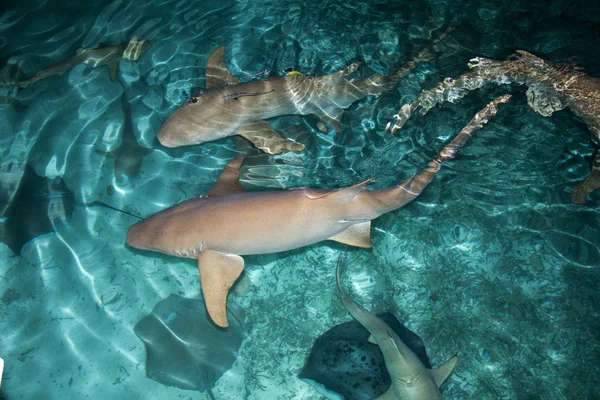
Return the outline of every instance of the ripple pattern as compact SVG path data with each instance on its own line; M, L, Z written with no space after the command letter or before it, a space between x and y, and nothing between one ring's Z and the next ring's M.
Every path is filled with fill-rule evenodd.
M600 43L596 38L599 7L563 0L541 7L527 0L471 3L463 0L379 1L196 0L72 1L8 1L0 20L0 81L22 79L75 54L77 49L124 42L134 35L152 41L149 50L137 61L120 60L116 80L110 80L108 67L90 69L80 64L63 75L42 80L22 89L0 86L0 155L1 199L12 199L7 179L18 183L27 163L41 176L62 178L78 202L72 217L53 232L30 240L18 256L0 242L0 355L5 361L2 391L9 399L134 399L209 398L208 394L167 387L145 377L145 349L132 330L138 320L172 292L192 298L201 296L196 264L191 261L133 251L125 245L125 233L137 219L194 196L206 194L228 160L246 154L241 180L249 190L347 186L374 177L373 189L398 184L422 166L498 92L473 92L458 105L449 104L412 119L395 137L382 129L399 107L447 76L458 76L469 58L481 54L498 59L520 47L559 61L578 56L578 64L598 73ZM374 311L392 311L424 340L435 366L457 352L462 361L443 389L444 399L545 399L600 398L597 334L600 330L600 193L595 193L586 205L570 204L568 189L587 174L594 147L582 122L564 110L547 119L528 111L523 88L513 88L514 98L458 155L415 202L372 222L373 250L358 250L328 242L284 253L247 257L243 287L230 297L246 311L245 337L236 362L212 390L217 399L317 399L317 391L296 377L317 335L350 318L336 295L334 272L340 256L346 268L344 278L359 302ZM389 93L357 101L343 113L342 132L321 133L315 117L283 116L268 122L286 135L306 144L306 151L267 156L237 137L185 148L162 148L154 137L162 122L197 89L204 88L206 60L213 49L224 44L227 67L243 81L261 78L261 73L280 75L289 67L306 74L327 74L362 60L359 77L382 74L408 60L415 50L450 25L458 25L452 42L440 47L438 60L418 66Z

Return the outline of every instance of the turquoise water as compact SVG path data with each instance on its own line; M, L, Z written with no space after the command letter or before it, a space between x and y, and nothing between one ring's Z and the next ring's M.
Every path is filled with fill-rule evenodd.
M373 187L386 187L404 180L430 159L482 106L507 89L476 91L459 104L435 109L423 117L415 117L395 136L383 130L397 109L443 79L466 71L466 62L475 55L500 58L522 48L553 60L575 62L591 74L600 74L600 6L582 2L472 2L428 0L419 2L355 1L228 1L36 2L10 2L0 17L0 80L31 76L44 67L73 55L77 49L125 42L134 34L152 43L138 61L120 61L116 80L110 80L108 68L86 69L84 65L21 89L0 86L0 169L3 189L25 176L25 164L52 185L36 194L21 212L44 202L54 232L36 236L18 251L0 242L0 355L6 362L1 392L6 399L68 398L133 399L209 398L208 394L168 387L145 377L145 348L132 329L157 303L174 292L187 297L201 297L196 262L135 251L125 245L125 233L137 219L129 214L145 216L184 200L207 192L228 160L245 154L241 182L250 190L302 187L344 187L375 176ZM235 363L212 390L216 399L320 399L318 392L296 377L315 339L332 326L351 319L336 293L334 273L340 253L344 256L357 301L374 311L391 311L424 340L434 367L458 353L460 365L441 391L446 399L600 399L600 315L600 193L593 193L585 206L570 203L569 188L586 176L595 146L585 125L566 109L547 119L528 110L523 88L513 88L514 98L444 169L416 201L372 222L373 250L357 250L329 241L284 253L247 257L242 285L229 298L245 310L244 338ZM206 59L215 46L224 45L227 66L243 81L266 69L277 73L290 67L307 74L328 74L360 59L365 63L363 74L382 73L408 59L410 53L452 24L458 31L436 60L421 65L384 96L360 100L346 111L341 133L319 133L313 117L281 117L272 122L279 128L300 125L311 132L298 136L308 149L301 153L263 154L239 137L178 149L162 148L154 137L163 120L197 88L203 88Z

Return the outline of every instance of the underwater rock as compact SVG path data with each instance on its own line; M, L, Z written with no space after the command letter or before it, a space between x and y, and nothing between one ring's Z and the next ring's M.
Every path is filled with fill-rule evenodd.
M242 329L240 320L241 314L236 311L233 318L229 318L230 324L227 329L221 329L212 323L208 315L202 299L189 299L173 294L158 303L150 314L139 321L133 331L145 343L147 353L146 364L146 376L168 386L174 386L182 389L203 391L211 389L217 381L235 362L242 339Z

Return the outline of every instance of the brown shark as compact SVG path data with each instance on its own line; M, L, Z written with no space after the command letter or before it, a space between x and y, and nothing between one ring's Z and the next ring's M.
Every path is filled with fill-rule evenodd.
M439 389L454 370L458 361L457 356L453 356L437 369L429 370L419 358L401 339L392 328L381 319L352 300L342 289L340 281L339 262L336 275L337 285L343 304L351 315L370 332L369 342L379 345L391 382L391 387L382 395L375 400L441 400L442 396Z
M132 61L136 60L149 48L150 42L145 40L140 40L134 35L129 41L118 45L111 45L101 46L95 49L79 49L74 56L54 64L38 72L34 75L26 80L11 82L1 82L0 86L14 86L25 87L40 80L50 77L62 75L77 65L81 64L85 64L90 68L96 68L105 65L109 67L111 81L116 77L116 70L118 61L122 58Z
M224 327L228 325L226 317L226 298L229 289L243 271L244 261L241 255L247 255L280 252L305 246L328 239L360 247L371 247L370 230L370 221L387 212L395 210L414 200L433 179L445 160L452 159L472 134L487 122L489 118L497 112L497 104L508 101L509 96L504 96L495 100L477 115L442 151L426 168L416 173L399 186L375 190L366 190L367 181L350 187L335 189L302 188L290 190L261 192L246 192L238 180L242 157L234 159L228 164L207 196L188 200L159 212L132 226L127 233L127 244L135 248L156 251L176 256L197 259L203 293L209 314L217 325Z
M394 132L401 128L416 110L420 109L420 115L424 115L432 108L447 101L456 103L471 91L488 84L515 84L528 86L526 94L528 105L536 112L546 117L550 116L556 111L567 108L584 121L597 142L600 142L600 78L587 75L570 67L556 64L519 49L515 54L501 61L478 57L472 58L467 66L472 70L454 79L448 78L432 89L423 91L415 102L403 106L396 116L396 122L388 124L387 128ZM574 203L584 203L587 195L600 187L600 151L596 151L592 161L592 168L586 179L573 188L570 198Z
M449 30L422 51L412 60L388 76L375 75L364 79L351 79L350 75L359 68L360 63L355 63L333 74L322 76L310 76L296 73L242 83L226 68L224 61L224 47L220 46L209 55L206 71L206 90L197 93L168 117L157 134L160 143L167 147L175 147L198 144L219 139L233 135L240 135L252 142L258 148L270 154L279 153L283 150L299 151L304 149L304 145L283 138L264 120L284 115L303 115L314 114L337 131L341 131L340 122L344 110L357 100L370 95L378 95L385 91L392 89L398 80L407 74L419 63L433 58L432 46L448 36ZM320 129L325 131L324 126L320 123Z

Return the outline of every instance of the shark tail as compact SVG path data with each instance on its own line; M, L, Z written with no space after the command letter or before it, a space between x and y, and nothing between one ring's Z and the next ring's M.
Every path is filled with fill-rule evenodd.
M513 95L507 94L495 99L478 112L466 126L458 133L454 139L443 148L439 155L429 162L426 168L417 172L403 183L397 186L389 188L370 191L368 194L373 196L380 204L379 213L389 212L401 207L415 199L432 181L437 173L441 168L441 164L445 161L453 159L456 155L459 149L464 146L469 139L474 133L480 129L497 113L499 104L508 102Z
M583 181L578 184L573 188L573 192L569 195L570 199L575 203L581 204L585 203L587 195L600 188L600 150L597 150L595 156L590 174Z
M0 87L11 86L17 86L21 87L21 82L13 81L9 81L11 82L0 82Z
M370 95L377 95L385 91L392 90L396 85L398 81L406 76L417 66L422 63L430 61L436 58L437 54L435 50L435 46L446 39L456 26L451 26L437 38L420 49L417 54L410 60L401 64L401 66L396 68L389 74L385 76L377 75L369 79L372 87Z
M342 302L350 314L360 323L364 326L364 320L361 316L369 313L365 309L352 300L343 290L341 284L340 271L340 267L342 259L342 255L340 254L336 268L336 282L337 286Z
M35 75L31 77L31 78L20 81L16 81L0 82L0 87L13 86L15 86L19 88L19 89L24 88L28 86L33 83L37 82L39 80L44 78L42 77L36 77L36 75Z

